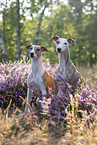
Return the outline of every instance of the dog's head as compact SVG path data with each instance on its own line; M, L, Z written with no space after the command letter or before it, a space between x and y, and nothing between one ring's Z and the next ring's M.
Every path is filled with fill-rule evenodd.
M30 53L30 57L34 60L36 60L41 56L42 52L47 51L48 51L46 47L44 46L31 45L27 45L26 48L27 49L29 49Z
M62 52L66 51L66 50L69 46L70 44L75 43L76 45L76 40L75 40L71 38L65 39L59 37L59 36L55 36L51 38L50 41L53 40L56 42L56 50L58 53L62 53Z

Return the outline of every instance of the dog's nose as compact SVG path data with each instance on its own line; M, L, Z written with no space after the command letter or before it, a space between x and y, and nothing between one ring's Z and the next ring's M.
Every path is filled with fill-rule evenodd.
M61 51L61 48L57 48L58 53L62 52Z
M34 56L34 53L32 53L34 52L30 53L31 58L35 57Z

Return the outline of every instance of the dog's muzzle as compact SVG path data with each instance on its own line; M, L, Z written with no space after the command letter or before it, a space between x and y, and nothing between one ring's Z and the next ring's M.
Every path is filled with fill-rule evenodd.
M61 51L61 48L57 48L58 53L62 52Z
M30 53L31 58L35 57L34 56L34 53Z

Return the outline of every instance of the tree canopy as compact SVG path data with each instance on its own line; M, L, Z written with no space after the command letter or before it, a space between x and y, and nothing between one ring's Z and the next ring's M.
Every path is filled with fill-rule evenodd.
M59 61L58 60L57 55L55 51L55 44L49 41L52 35L54 35L52 36L58 35L61 37L66 38L70 37L76 40L76 46L71 44L70 48L70 52L72 61L76 64L81 65L88 65L93 66L97 61L97 6L97 2L93 0L67 0L67 2L60 0L26 0L3 0L0 4L1 5L0 12L2 18L0 21L0 30L2 33L1 37L2 37L5 44L7 56L7 61L12 60L19 59L19 57L24 57L22 56L26 55L26 50L24 49L28 44L32 44L32 43L45 46L49 49L49 53L44 54L44 58L49 59L50 63L54 64ZM0 61L2 61L2 50L1 48L0 55ZM17 59L16 57L17 52L21 54ZM37 33L37 41L34 42L35 38ZM19 45L21 46L19 47L17 42L19 42L20 41ZM1 47L3 45L0 45L0 49ZM19 37L19 41L17 41L18 39ZM18 6L17 4L18 1ZM41 22L40 20L41 17ZM38 28L39 25L39 30Z

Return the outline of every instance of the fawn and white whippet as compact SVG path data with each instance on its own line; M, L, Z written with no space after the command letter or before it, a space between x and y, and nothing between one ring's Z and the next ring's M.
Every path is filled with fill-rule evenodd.
M47 47L34 45L29 45L25 47L27 48L25 49L29 49L30 51L31 62L32 68L30 74L28 75L27 82L28 89L27 92L27 101L25 109L25 113L27 113L28 112L29 104L31 100L31 93L32 89L34 93L36 96L40 96L38 95L42 94L42 99L46 99L46 98L48 95L48 87L54 89L54 80L52 76L47 72L42 62L42 52L47 51L49 51L45 48Z
M56 50L59 56L59 61L58 70L57 68L55 72L55 76L56 80L58 78L63 78L75 89L77 88L78 80L81 79L82 79L82 77L78 71L76 69L70 58L69 45L73 43L77 44L76 43L76 40L75 40L71 38L65 39L58 37L60 36L54 36L56 37L52 37L51 40L54 40L56 43ZM55 82L55 94L59 93L58 92L57 82L56 84ZM66 83L65 81L64 83Z

